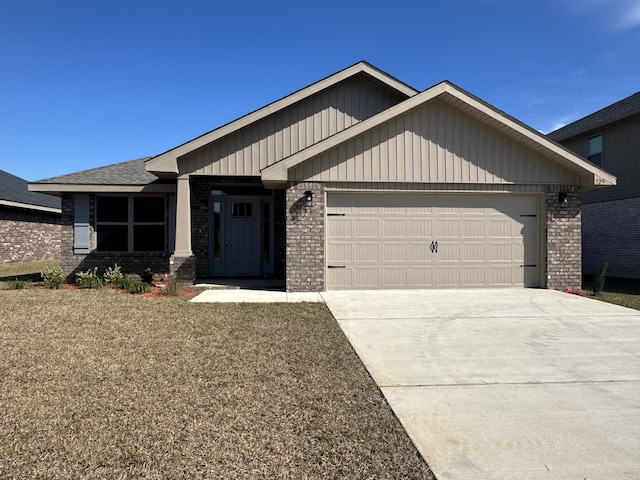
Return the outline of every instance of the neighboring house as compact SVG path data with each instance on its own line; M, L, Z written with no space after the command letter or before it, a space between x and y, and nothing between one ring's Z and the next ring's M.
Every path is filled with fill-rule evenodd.
M28 191L28 181L0 170L0 263L60 258L61 210L61 200L55 196Z
M615 184L615 177L446 80L422 93L363 61L157 156L33 182L30 189L63 195L63 267L66 274L95 266L104 268L116 262L125 269L137 271L143 266L189 278L250 276L283 279L288 291L320 291L324 289L524 286L528 287L579 288L581 283L580 216L579 191L592 187Z
M549 137L615 175L617 179L617 186L581 192L582 216L583 270L585 274L596 274L607 261L609 265L607 275L629 278L640 278L640 91L624 99L548 134Z

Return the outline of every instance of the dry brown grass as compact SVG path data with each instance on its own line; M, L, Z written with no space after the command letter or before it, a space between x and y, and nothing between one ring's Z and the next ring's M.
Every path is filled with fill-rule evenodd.
M314 304L262 305L189 304L185 298L141 298L104 290L0 290L0 478L220 479L251 478L432 478L428 469L324 305Z
M36 260L38 261L4 263L0 264L0 290L6 283L16 279L34 282L40 282L42 279L40 273L48 267L60 267L60 261L54 260Z

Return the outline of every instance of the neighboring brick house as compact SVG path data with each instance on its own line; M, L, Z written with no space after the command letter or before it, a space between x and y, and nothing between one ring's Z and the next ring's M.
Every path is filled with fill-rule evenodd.
M0 170L0 263L60 258L61 202L59 198L51 195L28 191L28 181Z
M596 274L604 263L608 261L607 275L628 278L640 278L640 91L628 97L548 134L549 137L615 175L617 179L617 186L581 192L582 218L583 269L584 274Z
M615 184L614 176L455 85L446 81L420 92L366 62L360 62L160 155L32 182L30 189L63 196L62 264L69 279L75 271L118 264L133 273L146 266L184 278L253 277L281 279L288 291L368 288L489 287L501 286L579 288L581 283L580 190Z

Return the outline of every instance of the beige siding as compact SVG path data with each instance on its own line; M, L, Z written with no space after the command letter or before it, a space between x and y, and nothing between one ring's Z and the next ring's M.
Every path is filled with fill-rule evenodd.
M202 175L259 176L261 169L324 139L400 102L404 97L363 76L358 75L275 113L234 133L201 148L179 159L181 172Z
M578 176L566 170L532 150L443 101L438 99L407 112L312 159L289 170L289 180L299 181L408 182L453 183L536 183L541 184L556 183L579 184Z

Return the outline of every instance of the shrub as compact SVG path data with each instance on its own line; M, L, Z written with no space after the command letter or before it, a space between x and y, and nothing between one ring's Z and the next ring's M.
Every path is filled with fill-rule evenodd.
M147 284L151 285L153 282L155 278L154 272L150 268L146 268L144 271L139 274L141 281Z
M125 276L122 272L120 266L116 263L113 268L108 267L103 275L104 283L110 285L117 287L122 287L125 280Z
M97 275L97 266L92 270L90 269L85 272L80 272L76 273L76 284L82 288L89 288L96 289L102 287L102 282L101 278Z
M185 285L185 281L176 277L170 277L167 282L161 293L168 296L175 296L179 295L182 290L184 289Z
M49 266L44 269L40 274L43 280L44 285L52 289L58 289L64 283L64 279L61 268Z
M606 261L602 266L600 270L594 279L592 289L594 295L599 295L602 291L605 283L606 277L605 277L608 264Z
M128 278L126 280L126 287L124 284L123 287L130 293L135 294L144 293L148 292L151 288L155 288L150 284L140 280Z
M16 277L16 279L8 282L7 284L7 288L9 289L16 290L26 289L31 283L31 282L25 280L21 280Z

